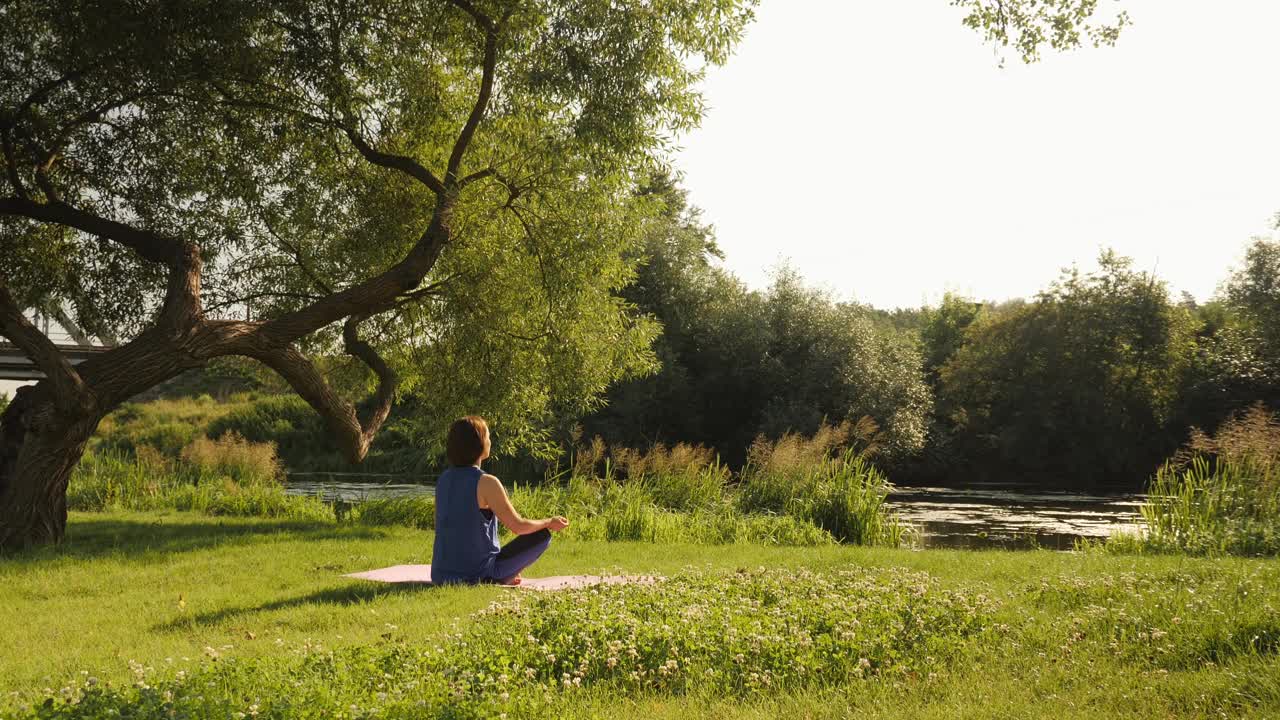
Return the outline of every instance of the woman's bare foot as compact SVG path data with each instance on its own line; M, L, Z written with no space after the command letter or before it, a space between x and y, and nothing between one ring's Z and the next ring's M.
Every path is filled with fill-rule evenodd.
M522 576L518 574L514 576L503 581L500 583L504 585L515 586L521 584L522 580Z

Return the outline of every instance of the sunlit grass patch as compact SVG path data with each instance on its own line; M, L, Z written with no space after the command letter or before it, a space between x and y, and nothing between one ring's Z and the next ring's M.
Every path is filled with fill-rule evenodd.
M1159 576L1130 573L1061 577L1044 581L1029 590L1037 606L1052 610L1060 631L1058 651L1065 654L1077 651L1090 656L1110 655L1123 660L1166 670L1188 670L1227 662L1240 657L1273 656L1280 652L1280 606L1275 605L1274 573L1263 577L1238 574L1211 574L1177 571Z
M0 575L0 688L0 717L54 698L46 717L120 717L107 711L133 712L135 717L251 717L254 704L259 717L359 717L658 718L1027 718L1272 717L1280 715L1280 654L1260 642L1280 607L1280 567L1274 560L1032 552L907 550L877 547L653 544L558 537L529 575L625 573L667 576L653 587L606 588L597 595L535 594L489 587L405 588L354 581L342 574L394 564L429 562L431 532L333 522L231 518L164 512L73 514L67 543L4 559ZM609 641L629 642L635 626L637 657L628 672L646 669L667 685L636 684L607 674ZM517 659L536 657L544 644L568 664L534 668L540 678L516 680L508 670ZM708 667L723 674L703 685L662 672L674 647L681 655L667 673ZM840 656L817 655L825 633L854 627ZM792 674L759 689L745 682L776 664ZM61 700L81 697L89 676L98 692L83 708ZM965 630L965 603L976 608L975 624ZM865 656L863 677L845 671Z
M803 569L757 569L726 573L687 573L655 584L593 590L578 593L504 599L485 612L497 622L479 622L470 633L454 637L462 647L476 646L481 634L497 628L514 641L495 653L492 648L476 649L473 664L504 663L513 675L523 675L535 684L567 688L607 682L629 691L652 690L734 695L887 676L896 677L934 671L961 654L971 640L989 628L993 603L983 595L943 589L929 574L899 570L847 570L820 574Z
M916 678L941 670L965 654L990 627L993 604L982 595L944 589L928 574L901 570L849 570L832 573L764 569L734 572L688 572L653 585L611 586L559 593L512 593L494 602L466 627L427 645L402 642L392 626L379 644L331 650L310 641L272 659L236 660L210 645L196 670L164 673L137 662L131 685L103 685L89 676L51 695L31 716L88 717L239 717L341 717L480 716L552 705L599 685L621 696L640 697L653 693L743 697L844 683Z

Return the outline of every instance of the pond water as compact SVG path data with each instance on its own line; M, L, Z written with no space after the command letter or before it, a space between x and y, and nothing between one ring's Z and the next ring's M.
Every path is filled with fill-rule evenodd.
M318 496L327 502L357 503L368 499L405 497L434 494L433 477L427 478L417 476L363 473L345 473L308 472L288 474L286 494Z
M963 488L898 486L888 499L888 504L918 530L920 546L960 548L1043 548L1069 550L1078 538L1101 539L1121 530L1135 530L1141 527L1138 509L1146 496L1139 494L1092 494L1044 491L1013 485L982 484ZM356 503L373 498L402 497L433 494L432 478L354 473L291 473L287 493L318 496L328 501Z
M1120 531L1138 531L1141 527L1139 508L1146 497L1140 494L1091 494L1047 491L1016 486L991 484L959 488L898 486L888 499L888 504L920 531L920 544L924 547L981 548L1001 547L1008 548L1041 547L1068 551L1078 538L1101 539Z

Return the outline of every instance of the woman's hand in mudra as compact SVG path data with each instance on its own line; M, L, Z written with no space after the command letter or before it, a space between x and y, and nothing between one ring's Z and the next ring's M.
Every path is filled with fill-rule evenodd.
M569 522L564 516L556 516L549 519L547 522L546 528L551 531L556 532L564 529L569 526Z

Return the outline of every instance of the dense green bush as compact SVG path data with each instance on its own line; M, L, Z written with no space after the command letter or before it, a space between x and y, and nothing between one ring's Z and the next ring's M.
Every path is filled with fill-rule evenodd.
M198 430L196 426L188 422L167 422L140 428L135 432L124 436L118 447L123 450L135 451L141 446L149 446L175 457L195 438Z
M333 455L333 446L317 413L301 398L291 395L265 397L239 407L210 423L204 430L209 437L219 437L231 431L252 442L273 442L282 459L310 455Z
M644 191L663 203L667 211L648 233L636 281L622 292L627 300L663 323L663 333L654 346L662 365L660 372L619 382L607 391L608 402L582 420L589 435L599 434L612 444L637 446L655 441L709 445L734 468L741 467L747 446L760 433L775 438L786 432L814 433L822 424L871 416L884 430L883 451L890 456L907 456L923 447L931 398L915 336L878 321L870 308L840 301L829 292L808 286L792 268L780 268L767 291L755 291L711 260L718 254L712 233L687 201L686 193L669 177L656 177Z
M199 435L203 435L207 427L219 417L252 402L247 395L238 395L222 404L205 395L193 398L160 399L147 402L128 402L106 417L99 426L95 448L100 451L132 454L145 445L172 458L177 458L181 450Z

